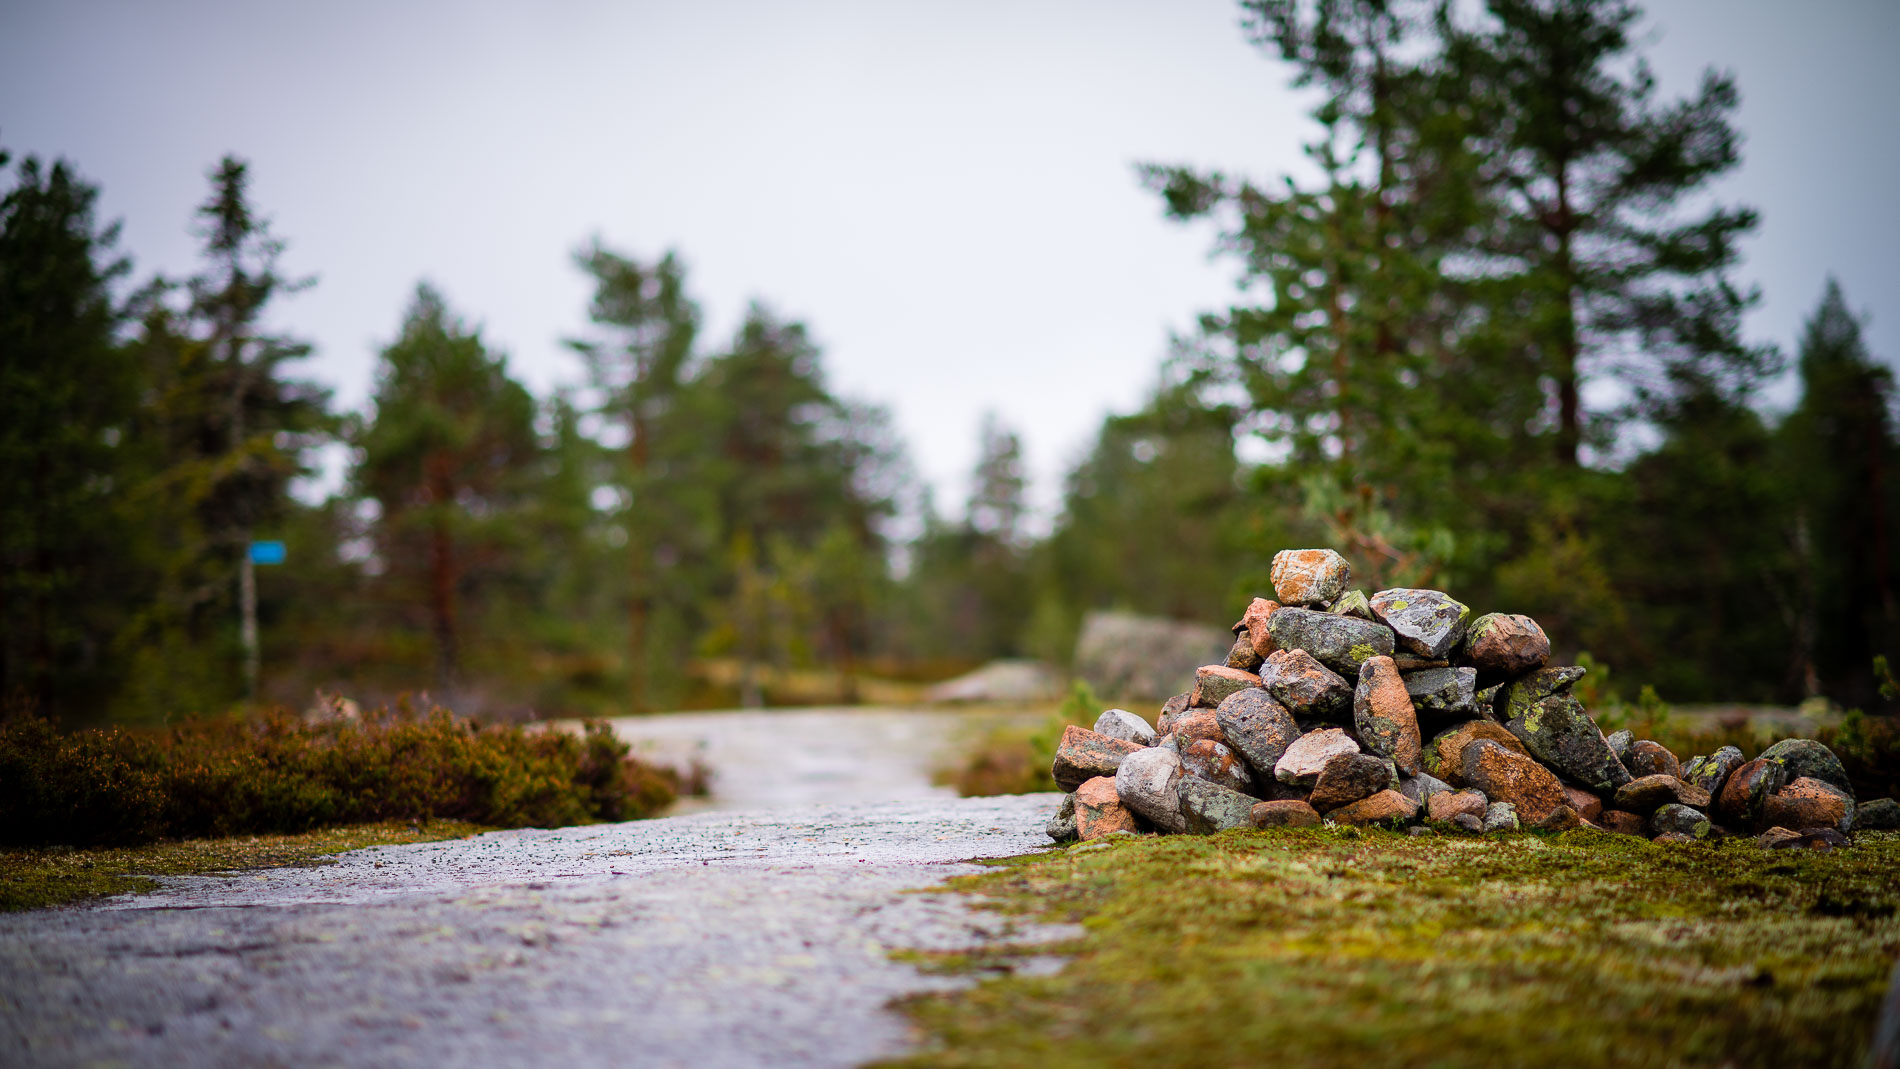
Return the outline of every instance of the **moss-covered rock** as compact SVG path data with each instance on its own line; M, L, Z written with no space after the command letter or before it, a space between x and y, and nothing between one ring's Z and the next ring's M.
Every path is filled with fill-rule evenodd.
M1746 762L1741 749L1731 745L1725 745L1716 750L1714 754L1693 757L1685 767L1681 778L1707 792L1713 797L1718 797L1732 772Z
M1567 693L1556 693L1535 701L1523 715L1507 721L1506 726L1533 756L1569 779L1601 794L1615 790L1631 780L1630 772L1613 755L1596 724L1577 699Z
M1827 746L1813 739L1787 739L1776 743L1762 752L1759 759L1774 762L1784 768L1790 781L1801 778L1814 778L1831 784L1852 796L1854 789L1840 760Z

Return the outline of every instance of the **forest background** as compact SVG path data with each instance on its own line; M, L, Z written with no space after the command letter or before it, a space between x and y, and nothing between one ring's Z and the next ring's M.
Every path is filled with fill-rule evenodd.
M1890 545L1897 509L1891 373L1863 345L1861 318L1831 284L1793 353L1747 342L1740 321L1756 297L1731 278L1757 215L1708 194L1741 161L1733 80L1713 72L1686 98L1665 98L1640 60L1637 9L1580 0L1491 0L1482 11L1347 0L1247 4L1247 32L1318 94L1307 148L1319 180L1254 179L1156 163L1139 176L1171 215L1212 219L1247 296L1178 339L1144 406L1106 419L1090 454L1068 475L1053 530L1031 533L1020 436L987 420L969 499L945 510L919 492L887 413L832 391L810 330L756 302L730 337L705 336L685 252L580 246L573 261L596 295L568 340L587 387L535 397L462 311L422 283L380 352L372 403L347 413L297 370L310 345L270 329L272 311L298 290L240 158L218 161L194 225L203 261L191 278L136 280L76 163L13 160L0 222L0 692L72 721L154 722L258 702L304 707L319 690L373 703L420 690L469 714L508 719L770 702L789 673L823 668L848 700L860 679L937 679L1002 655L1067 662L1083 615L1104 607L1217 624L1262 590L1275 549L1332 544L1353 559L1357 586L1440 586L1483 610L1534 615L1566 658L1587 655L1627 692L1648 685L1669 701L1803 702L1883 709L1873 659L1896 648ZM346 486L316 503L291 492L329 442L349 447ZM1789 369L1800 385L1793 411L1771 419L1761 390ZM295 568L251 563L256 541L282 541Z

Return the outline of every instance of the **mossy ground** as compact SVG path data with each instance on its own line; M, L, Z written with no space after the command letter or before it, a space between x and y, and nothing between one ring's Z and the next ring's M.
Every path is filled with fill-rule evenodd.
M328 863L325 857L362 847L461 838L487 830L462 821L434 820L423 823L389 822L332 828L294 835L247 836L160 842L133 847L86 849L58 848L13 849L0 851L0 911L14 911L58 905L110 895L148 892L159 887L154 875L200 875L271 867Z
M1743 839L1671 847L1599 832L1420 838L1351 829L1289 829L1125 840L1014 859L956 884L1007 912L1084 925L1068 966L1055 976L994 976L965 991L920 997L906 1004L928 1039L921 1054L894 1064L923 1066L1340 1066L1855 1065L1863 1055L1900 946L1900 833L1866 833L1849 849L1829 854L1764 850ZM965 954L945 964L999 972L995 959Z

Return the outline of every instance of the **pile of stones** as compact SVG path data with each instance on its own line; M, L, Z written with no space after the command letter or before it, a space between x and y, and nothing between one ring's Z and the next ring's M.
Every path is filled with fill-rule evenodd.
M1255 598L1232 629L1236 637L1225 664L1200 667L1192 691L1167 700L1155 725L1126 710L1109 709L1090 728L1067 726L1053 763L1054 779L1068 793L1047 831L1058 842L1132 832L1209 833L1231 828L1336 825L1379 826L1419 834L1589 827L1676 843L1740 833L1756 835L1764 846L1832 849L1853 829L1900 829L1900 807L1890 798L1859 804L1837 755L1816 740L1786 739L1748 760L1733 746L1683 762L1664 746L1620 730L1606 737L1571 689L1586 669L1549 665L1551 644L1538 623L1523 615L1490 614L1470 620L1470 610L1444 592L1424 589L1351 590L1349 563L1332 549L1304 549L1277 553L1270 574L1277 600Z

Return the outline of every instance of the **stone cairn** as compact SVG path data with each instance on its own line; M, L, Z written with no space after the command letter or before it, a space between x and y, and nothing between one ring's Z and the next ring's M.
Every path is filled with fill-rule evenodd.
M1746 832L1768 847L1834 848L1854 829L1900 829L1900 805L1887 798L1858 805L1837 755L1815 740L1784 739L1750 762L1733 746L1683 762L1665 747L1622 730L1605 737L1571 689L1586 669L1549 666L1550 642L1538 623L1523 615L1489 614L1470 621L1470 609L1439 590L1349 591L1350 565L1332 549L1280 551L1271 564L1276 601L1256 597L1232 629L1237 636L1225 664L1200 667L1192 691L1167 700L1155 725L1124 709L1107 709L1091 729L1067 726L1054 759L1053 778L1068 793L1047 829L1057 843L1141 831L1208 834L1228 828L1369 825L1419 834L1589 827L1676 843Z

